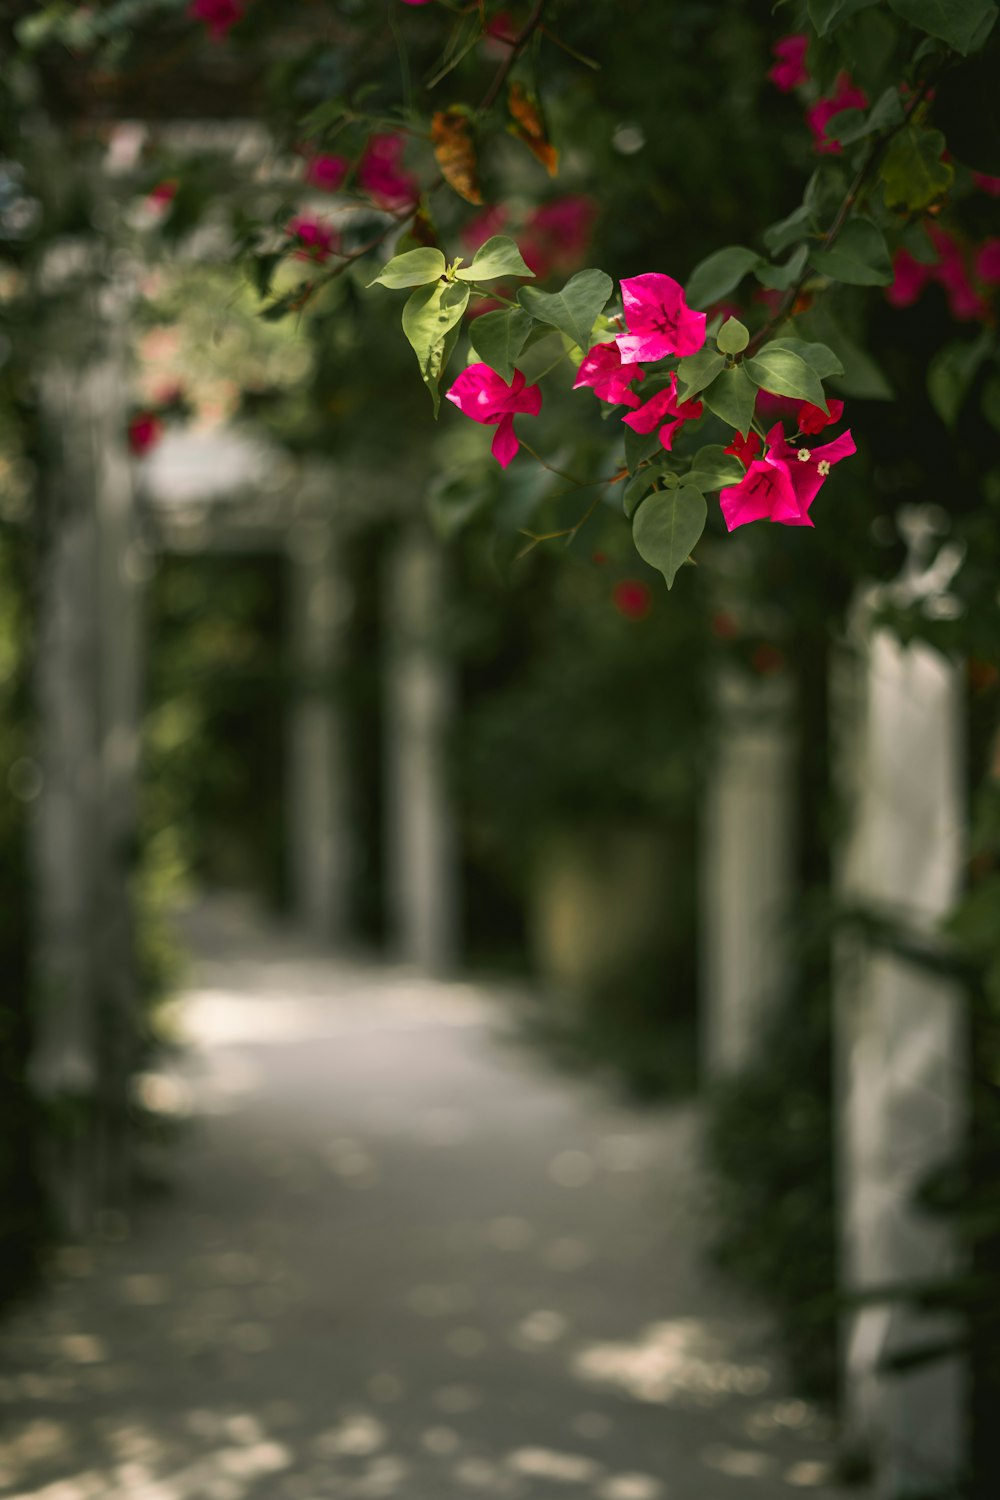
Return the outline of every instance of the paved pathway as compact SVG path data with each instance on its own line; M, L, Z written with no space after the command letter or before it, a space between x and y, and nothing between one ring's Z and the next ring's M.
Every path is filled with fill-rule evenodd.
M697 1264L696 1118L689 1108L637 1114L590 1084L559 1077L508 1035L512 1001L465 984L436 984L396 970L334 962L289 935L267 929L234 904L214 904L188 921L197 959L177 1020L194 1048L143 1085L146 1101L187 1118L181 1143L164 1156L171 1192L148 1200L129 1227L110 1221L101 1244L64 1250L54 1291L0 1332L0 1495L45 1500L532 1500L774 1500L802 1494L828 1498L829 1438L808 1406L789 1397L763 1347L760 1327Z

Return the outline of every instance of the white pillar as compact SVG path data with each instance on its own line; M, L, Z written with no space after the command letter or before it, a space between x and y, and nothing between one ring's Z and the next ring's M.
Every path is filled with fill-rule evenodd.
M293 694L289 714L288 840L293 908L303 925L324 941L343 942L350 933L350 891L352 852L349 799L347 793L347 758L341 710L338 706L336 674L343 662L342 633L351 607L350 586L338 557L337 539L330 521L299 519L289 530L287 543L290 574L290 639Z
M795 820L795 747L791 721L791 687L784 673L756 678L728 671L718 681L716 743L703 809L701 872L702 1059L704 1075L710 1080L735 1075L752 1061L767 1017L786 993L788 980L787 921L792 898Z
M90 279L98 267L74 243L64 259L72 292L59 325L58 347L42 351L38 396L47 457L43 475L45 536L38 597L38 641L35 672L40 786L32 823L34 977L39 1000L31 1073L34 1086L59 1118L46 1165L56 1209L72 1232L82 1231L97 1204L122 1200L127 1166L128 1083L136 1040L131 890L136 840L135 793L139 714L139 559L135 542L132 475L126 448L125 290L111 281L99 295ZM47 273L55 276L61 267L55 255Z
M956 1250L948 1224L919 1212L912 1195L926 1172L958 1149L965 1128L966 1036L961 995L952 983L874 943L855 937L838 944L836 1001L838 1130L843 1285L848 1294L934 1279L956 1266ZM851 816L841 873L842 894L848 903L898 922L928 943L958 895L965 825L962 743L962 679L959 667L920 643L904 647L888 631L878 629L858 641L846 694L840 663L840 716L850 720L842 776ZM941 1360L902 1374L882 1375L879 1362L909 1348L945 1341L954 1330L949 1319L894 1302L872 1302L848 1314L844 1323L843 1370L847 1444L874 1462L878 1495L896 1499L950 1486L963 1464L962 1370L956 1360Z
M441 647L443 570L440 548L429 534L416 526L400 529L387 558L383 583L386 630L385 731L385 841L390 944L398 957L432 973L450 969L457 956L458 933L454 827L446 774L446 738L453 698L451 675Z

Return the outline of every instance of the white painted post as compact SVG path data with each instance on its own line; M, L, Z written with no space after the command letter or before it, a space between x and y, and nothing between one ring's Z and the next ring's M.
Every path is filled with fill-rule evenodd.
M836 1001L838 1128L843 1287L849 1294L935 1279L956 1264L956 1249L948 1226L918 1211L912 1195L925 1173L959 1148L965 1124L966 1036L961 995L952 983L877 945L851 938L838 945ZM840 717L850 721L842 779L852 817L839 880L847 903L898 920L929 941L958 894L964 837L961 673L958 666L920 643L905 647L882 628L867 634L861 622L847 692L840 663ZM963 1453L962 1370L956 1359L939 1360L908 1373L884 1374L880 1362L913 1346L944 1342L954 1330L949 1319L894 1302L874 1301L849 1313L845 1319L843 1361L846 1444L873 1463L879 1496L899 1498L950 1486L961 1470Z
M453 698L451 675L441 647L441 604L444 588L442 559L438 546L425 530L412 526L401 528L386 560L383 597L386 626L385 735L385 838L390 944L399 958L430 972L447 971L456 961L458 940L457 887L453 818L446 780L446 738Z
M40 786L32 823L34 980L39 1002L31 1076L41 1098L72 1112L75 1124L52 1135L46 1167L56 1209L70 1232L83 1233L97 1204L121 1199L126 1172L127 1092L135 1033L135 994L130 889L135 839L135 781L139 717L139 622L132 480L125 444L127 404L122 289L112 283L99 298L92 279L96 271L90 247L73 242L51 261L46 274L73 289L72 313L61 317L58 348L44 352L38 390L48 459L44 476L46 537L40 580L35 678Z
M795 806L795 751L790 684L784 673L755 678L727 671L718 681L716 746L703 809L701 888L702 1057L704 1074L709 1081L738 1074L754 1057L766 1018L786 992L788 979L787 920L792 898Z
M342 712L338 706L335 674L342 659L342 632L351 607L350 585L338 557L337 540L331 522L320 519L298 519L286 534L290 576L290 637L293 696L289 712L288 838L293 909L304 926L323 941L342 942L349 936L352 853L349 799L347 793L347 760Z

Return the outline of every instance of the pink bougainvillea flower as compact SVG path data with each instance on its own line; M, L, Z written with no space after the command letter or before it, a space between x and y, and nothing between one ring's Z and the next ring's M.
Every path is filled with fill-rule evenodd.
M231 28L241 20L245 12L245 0L191 0L188 9L188 15L193 19L203 22L207 28L213 40L220 41L224 39Z
M815 149L822 154L839 154L842 148L838 140L825 136L826 124L836 115L847 109L867 109L868 99L864 92L854 84L847 73L842 71L837 78L833 95L819 100L808 110L806 118L814 138Z
M767 450L764 456L751 462L744 477L737 485L723 488L720 495L722 514L729 530L756 520L767 519L787 525L812 526L808 510L835 463L855 452L856 448L850 430L846 431L831 442L811 450L804 447L796 449L785 439L782 425L778 422L767 434Z
M975 271L978 278L983 282L991 285L1000 283L1000 238L992 238L981 245L975 254Z
M669 276L654 272L623 280L621 284L627 334L617 336L619 350L626 361L655 361L673 354L685 356L698 352L705 342L706 314L688 309L682 286Z
M127 434L129 448L133 454L140 456L150 451L160 440L163 434L163 422L154 412L142 411L133 416L128 425Z
M934 272L935 279L944 287L950 311L955 318L963 321L984 319L989 313L988 306L973 284L969 272L964 251L954 236L941 226L933 223L928 232L941 258Z
M613 340L592 346L581 363L573 389L589 386L600 400L613 404L622 404L634 408L640 405L639 397L628 388L634 380L643 379L645 373L639 364L623 362L617 345Z
M809 75L805 65L805 61L809 43L806 34L792 34L776 42L771 50L776 61L766 76L782 92L786 93L809 81Z
M745 437L740 432L734 432L732 442L724 450L725 454L736 456L746 468L753 461L761 448L761 439L759 434L751 429Z
M918 300L927 284L935 278L936 266L918 261L907 250L900 248L893 259L894 281L886 289L886 297L891 305L900 308L912 306Z
M647 584L640 579L621 579L612 589L612 601L618 612L626 618L636 620L645 618L650 612L652 607L652 594Z
M389 210L398 210L416 202L420 191L419 184L414 176L403 167L402 163L405 147L404 137L397 133L371 135L358 168L357 181L362 190L378 205Z
M803 402L798 411L798 431L805 435L813 436L819 434L826 427L839 421L843 413L844 402L831 397L828 401L829 414L820 407L808 402Z
M166 209L175 198L179 188L179 183L177 179L165 179L154 186L147 196L147 203L152 207L162 210Z
M476 215L464 225L459 234L464 249L474 253L490 238L503 232L508 223L509 215L505 205L497 204L488 207Z
M341 156L330 154L318 154L307 160L306 179L311 185L328 192L335 192L342 186L350 167L349 159Z
M636 410L621 419L636 432L646 434L659 427L659 441L665 450L671 451L674 434L683 423L700 417L703 410L702 403L694 400L679 402L677 395L677 381L676 372L671 372L669 386L652 397Z
M1000 196L1000 177L992 176L978 172L973 172L973 182L976 187L992 196Z
M297 243L295 254L296 258L321 263L327 261L334 252L337 245L337 235L332 226L320 219L309 217L299 216L290 220L285 230Z
M513 424L515 414L537 415L541 407L541 391L537 385L526 386L524 373L515 369L510 384L484 363L474 363L465 368L446 393L446 398L474 421L498 427L490 450L501 466L505 469L519 450L519 443Z

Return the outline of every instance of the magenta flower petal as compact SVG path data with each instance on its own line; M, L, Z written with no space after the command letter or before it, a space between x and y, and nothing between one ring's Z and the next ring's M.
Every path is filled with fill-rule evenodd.
M512 413L506 415L501 418L491 445L491 452L502 468L506 468L519 450L519 444L513 425L514 419Z
M846 72L842 72L838 75L833 96L820 99L807 112L806 119L813 134L815 149L822 154L839 154L842 148L838 140L825 136L826 125L835 115L849 108L865 109L869 106L866 94L854 84Z
M612 404L623 404L630 407L638 407L640 398L628 388L632 381L644 379L645 372L639 364L623 362L617 345L614 340L592 346L582 361L573 388L590 387L599 399Z
M662 391L653 396L636 411L622 418L623 422L637 432L649 433L659 426L659 440L665 450L671 451L674 432L685 422L700 417L703 410L702 404L696 401L678 402L676 373L672 371L669 385Z
M222 41L230 29L242 19L245 7L244 0L192 0L187 9L189 16L204 23L214 41Z
M306 179L312 185L324 191L335 192L342 186L350 167L350 163L346 157L329 154L319 154L310 159L306 172Z
M537 415L541 407L541 391L537 385L526 386L524 373L516 369L509 385L485 363L475 363L463 370L446 393L446 398L473 420L485 425L496 425L498 429L492 445L492 452L504 469L518 452L519 444L513 426L513 418L516 413Z
M670 355L686 356L696 352L704 345L706 316L687 307L682 286L669 276L654 272L623 280L621 284L627 334L618 336L616 341L623 360L630 362L659 360Z
M976 252L975 265L976 273L981 281L991 284L1000 283L1000 238L992 238L984 243Z
M798 514L798 508L790 480L781 465L772 464L766 459L757 459L752 462L742 480L736 485L723 488L720 494L720 506L728 531L753 521L772 517L776 507L791 508Z
M676 416L674 390L668 387L652 397L632 412L621 419L635 432L642 434L649 434L669 416Z
M798 524L813 524L808 519L808 510L835 463L857 451L851 432L847 430L831 442L808 451L803 448L796 452L787 444L783 444L784 450L783 461L788 472L803 519ZM785 524L797 524L793 521Z
M772 54L777 60L767 74L768 79L782 92L789 92L796 87L809 81L809 76L805 64L806 55L808 50L808 37L804 34L793 34L779 40L772 48Z
M909 307L917 301L928 283L935 277L935 267L918 261L904 248L897 251L893 262L894 282L886 288L886 298L892 306L899 308Z

